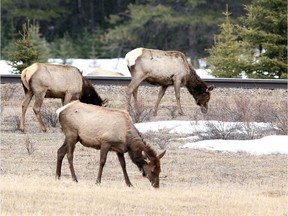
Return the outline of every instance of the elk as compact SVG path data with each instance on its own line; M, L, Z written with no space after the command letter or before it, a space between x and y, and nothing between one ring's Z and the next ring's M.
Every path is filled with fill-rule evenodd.
M63 106L72 100L76 100L80 99L80 101L87 103L98 105L106 105L107 100L102 100L95 90L92 84L84 77L82 75L78 68L73 66L63 65L58 65L43 63L35 63L30 66L24 69L21 74L21 79L25 94L25 98L22 104L22 113L20 123L20 129L23 133L24 131L25 114L32 98L35 94L35 102L33 108L34 112L42 130L42 131L46 132L47 130L40 115L40 111L44 98L61 98Z
M164 151L157 156L156 151L148 144L143 140L140 134L133 124L128 112L124 110L115 109L104 107L96 106L89 104L82 103L79 101L74 101L60 108L56 111L65 137L64 144L57 150L57 158L56 179L60 179L62 162L66 153L73 181L78 182L73 165L73 154L75 146L78 141L84 146L100 150L100 163L96 183L99 184L101 183L102 172L105 164L108 152L113 150L117 155L123 172L126 185L130 187L132 185L127 174L124 153L128 152L129 155L133 163L137 165L142 174L148 178L154 188L159 188L159 174L161 171L160 160L164 155L166 151Z
M100 68L96 68L91 72L86 75L97 76L124 76L124 74L120 72L115 72L107 70L105 70Z
M132 78L127 90L127 106L129 106L131 99L131 95L133 94L135 105L137 109L137 94L140 83L145 80L152 85L160 85L158 96L154 110L154 116L156 116L159 104L169 85L174 85L175 94L177 103L177 110L180 115L184 115L180 102L180 87L185 86L196 101L196 104L200 106L202 113L207 113L208 109L208 103L210 99L210 93L214 87L212 86L208 86L196 73L191 64L189 64L186 57L182 52L176 51L166 51L142 48L136 48L126 54L125 59Z

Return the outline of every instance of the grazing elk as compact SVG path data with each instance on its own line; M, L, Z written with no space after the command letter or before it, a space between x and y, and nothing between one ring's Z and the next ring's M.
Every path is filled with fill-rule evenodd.
M105 70L100 68L96 68L91 72L86 75L99 76L123 76L125 75L120 72L115 72L107 70Z
M131 100L132 93L137 108L137 93L140 83L145 80L149 83L155 85L161 85L154 110L154 116L156 116L159 104L169 85L174 85L175 94L177 103L177 107L179 115L184 115L180 102L180 87L185 86L196 101L196 104L200 106L203 113L207 113L208 109L208 103L210 99L210 93L213 89L213 87L206 84L196 73L192 66L188 62L186 57L183 53L176 51L165 51L142 48L138 48L126 53L125 59L132 78L127 90L128 97L127 101L127 105L129 105Z
M107 100L102 100L95 90L93 86L87 79L83 77L79 69L73 66L63 65L57 65L42 63L35 63L30 66L26 68L22 71L21 76L22 83L25 93L25 98L22 104L22 112L20 124L20 129L23 133L24 131L25 113L30 102L34 94L35 96L35 102L33 108L33 110L40 124L42 130L46 132L47 130L44 124L40 115L40 111L44 98L62 98L62 104L64 105L68 103L72 100L79 100L83 102L98 105L106 105Z
M79 141L82 145L100 150L100 163L96 183L100 183L103 169L105 164L108 152L112 151L116 152L122 169L127 186L132 186L127 173L124 153L128 152L132 162L136 164L140 170L150 181L153 187L158 188L159 186L160 160L164 155L166 151L157 156L155 150L142 139L140 134L134 126L128 113L123 110L113 109L86 104L79 101L73 101L56 111L63 131L65 136L64 144L60 147L57 153L57 159L56 178L60 180L62 161L66 153L67 155L69 166L73 180L77 182L77 177L76 177L73 165L73 153L75 148L75 144Z

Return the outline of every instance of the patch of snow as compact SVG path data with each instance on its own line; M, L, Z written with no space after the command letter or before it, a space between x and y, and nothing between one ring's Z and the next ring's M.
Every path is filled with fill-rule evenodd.
M188 143L180 147L181 148L204 149L216 151L231 152L242 152L259 155L262 154L288 154L288 136L282 135L274 135L272 136L267 136L260 139L248 140L206 140L200 141L193 143Z
M216 151L233 152L244 152L254 154L288 154L288 135L278 136L274 136L269 136L254 140L222 140L218 139L197 141L197 137L193 136L187 138L188 143L179 148L205 149ZM166 130L170 133L185 134L192 134L199 131L205 132L207 129L207 121L161 121L157 122L137 123L136 122L135 126L139 131L143 133L151 131L161 132L161 130ZM239 124L234 122L225 122L211 121L215 124L221 124L225 127L228 127L228 125ZM271 127L271 125L267 123L253 123L254 127Z

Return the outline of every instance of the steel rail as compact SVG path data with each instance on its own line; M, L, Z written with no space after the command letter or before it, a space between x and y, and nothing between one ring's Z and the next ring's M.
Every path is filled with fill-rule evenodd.
M287 89L287 79L247 79L227 78L202 78L208 85L213 85L220 88L240 88L251 89L255 88L264 89ZM97 85L127 86L131 82L131 77L119 77L113 76L109 77L99 76L84 76L89 80L90 80L92 84ZM10 83L21 83L20 75L10 74L12 75L0 75L1 84ZM144 81L140 85L152 86L152 85Z

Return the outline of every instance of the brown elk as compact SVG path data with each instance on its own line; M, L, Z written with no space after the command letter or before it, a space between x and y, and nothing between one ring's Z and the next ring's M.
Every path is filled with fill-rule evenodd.
M80 99L80 101L87 103L98 105L106 105L107 100L102 100L95 90L93 86L87 79L83 77L79 69L73 66L63 65L58 65L42 63L35 63L30 66L26 68L22 71L21 76L22 83L25 93L25 98L22 104L22 113L20 123L20 129L23 133L24 131L25 114L30 101L35 94L35 102L33 108L36 117L40 124L41 128L44 132L47 130L44 124L40 115L40 111L44 98L61 98L63 106L72 100L76 100Z
M56 111L59 117L59 121L65 136L64 144L60 147L57 153L57 159L56 178L60 180L62 161L66 153L67 155L69 166L73 180L77 182L77 178L75 174L73 163L73 153L75 148L75 144L79 141L82 145L100 150L100 163L96 183L101 183L102 172L105 164L108 152L112 151L116 152L122 169L127 186L132 186L127 173L124 153L128 152L132 162L136 164L144 176L146 176L150 181L153 187L158 188L159 186L160 160L164 155L166 151L157 156L155 150L142 139L140 134L133 124L129 115L125 110L114 109L86 104L79 101L73 101Z
M128 97L127 101L127 105L129 105L131 100L132 93L137 108L137 93L140 83L145 80L149 83L155 85L161 85L154 110L154 116L156 116L159 104L169 85L174 85L175 94L177 103L178 114L183 115L184 113L181 107L180 100L180 87L185 86L196 101L196 104L200 106L203 113L207 113L208 109L208 103L210 99L210 93L214 87L210 86L208 87L206 83L197 75L191 64L189 64L185 55L178 51L165 51L142 48L138 48L126 53L125 59L132 78L127 90Z

